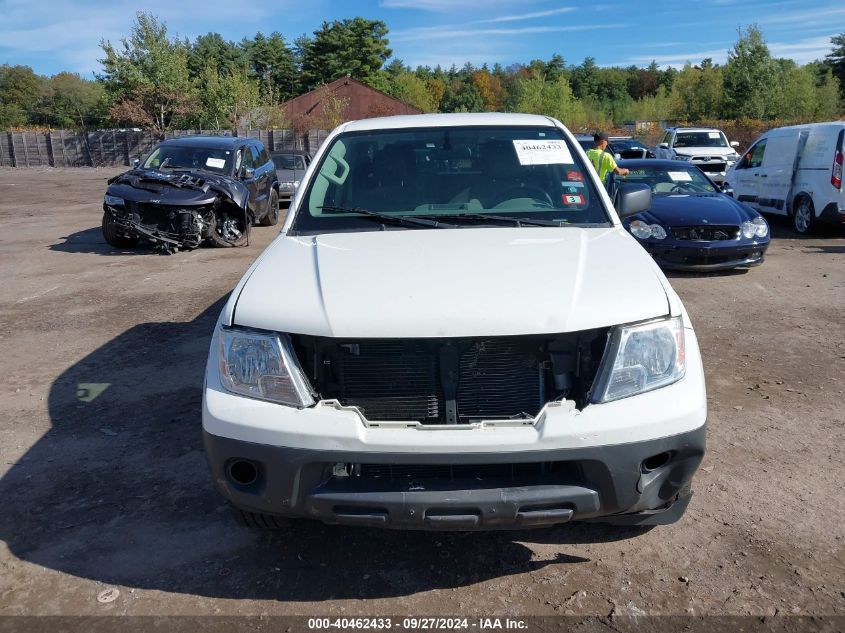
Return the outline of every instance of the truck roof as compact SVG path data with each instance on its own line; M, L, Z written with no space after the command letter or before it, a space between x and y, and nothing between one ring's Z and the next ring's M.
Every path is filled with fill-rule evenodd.
M686 132L704 132L715 131L722 132L722 130L718 128L712 127L675 127L673 128L667 128L666 132L667 131Z
M451 113L443 114L401 115L386 117L372 118L349 122L343 125L342 131L363 131L387 129L442 127L477 126L513 126L556 127L555 119L543 115L502 113Z

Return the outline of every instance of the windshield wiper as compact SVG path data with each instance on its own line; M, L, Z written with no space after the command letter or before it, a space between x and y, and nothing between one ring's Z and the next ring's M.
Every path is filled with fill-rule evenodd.
M530 226L550 226L559 227L563 225L563 221L546 220L533 218L522 218L510 216L482 214L476 213L467 213L465 214L435 214L419 216L413 216L416 218L424 218L429 219L442 218L454 221L460 221L464 220L475 223L492 221L509 223L518 227L523 225Z
M377 220L383 223L391 223L409 226L422 226L434 228L455 228L455 225L449 224L426 218L420 217L413 217L398 215L383 214L358 207L351 207L326 205L317 207L322 210L360 214L370 219Z

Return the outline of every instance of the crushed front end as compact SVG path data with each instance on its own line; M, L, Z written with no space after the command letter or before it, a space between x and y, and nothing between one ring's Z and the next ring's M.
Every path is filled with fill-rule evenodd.
M140 239L145 239L166 252L196 248L205 240L221 246L240 244L245 240L251 221L246 203L246 189L241 183L227 178L190 172L161 172L153 170L132 170L110 180L104 201L103 231L107 241L114 246L124 246Z

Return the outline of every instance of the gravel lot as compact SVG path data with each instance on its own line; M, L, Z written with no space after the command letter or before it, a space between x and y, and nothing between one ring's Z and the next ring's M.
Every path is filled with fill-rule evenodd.
M0 402L0 614L312 614L359 615L734 614L845 614L845 405L845 233L798 239L780 221L765 264L744 274L671 276L694 321L704 356L710 406L708 448L688 513L680 523L647 531L574 524L547 530L488 534L403 533L305 524L281 534L260 534L235 525L210 483L200 437L201 383L209 336L226 295L277 231L257 226L248 249L203 249L163 257L151 251L115 252L103 242L99 228L105 180L120 169L0 170L0 333L3 348ZM96 596L112 586L120 593L105 605Z

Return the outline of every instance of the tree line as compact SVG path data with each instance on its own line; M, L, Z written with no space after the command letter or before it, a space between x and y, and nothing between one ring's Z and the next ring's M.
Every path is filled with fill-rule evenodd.
M831 52L823 59L803 65L773 57L758 26L738 30L738 38L722 66L707 58L679 69L661 68L653 61L648 67L599 67L591 56L576 64L569 64L559 55L510 66L410 67L392 56L385 23L360 17L323 23L313 34L288 42L280 33L262 34L233 43L214 32L189 40L169 36L166 24L150 13L138 12L129 35L116 44L101 40L101 71L90 80L66 71L44 78L26 66L0 65L0 129L37 126L69 128L112 127L142 127L156 130L201 128L210 129L287 127L292 123L283 119L280 103L347 75L428 112L515 111L552 115L572 127L620 125L624 120L674 120L691 122L708 119L803 120L831 120L842 115L845 95L845 33L831 38Z

